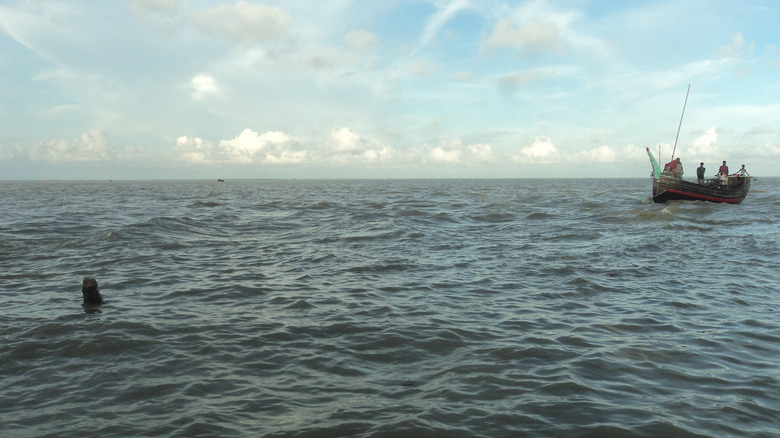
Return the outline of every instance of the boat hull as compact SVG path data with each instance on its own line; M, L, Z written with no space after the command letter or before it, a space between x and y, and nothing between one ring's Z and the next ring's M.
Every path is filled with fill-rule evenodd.
M751 177L730 177L725 181L718 179L705 180L701 183L682 180L677 178L661 175L657 178L653 177L653 201L659 203L674 200L706 201L720 203L728 203L737 204L743 201L749 192Z

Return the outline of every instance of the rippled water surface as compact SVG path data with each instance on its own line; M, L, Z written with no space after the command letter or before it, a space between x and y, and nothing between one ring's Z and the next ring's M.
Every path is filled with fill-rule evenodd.
M756 181L746 201L739 205L686 202L652 204L649 179L609 180L176 181L122 182L0 182L0 428L4 437L61 436L467 437L582 436L772 437L780 435L780 228L780 180L768 178ZM106 302L98 308L83 308L80 283L86 275L97 279Z

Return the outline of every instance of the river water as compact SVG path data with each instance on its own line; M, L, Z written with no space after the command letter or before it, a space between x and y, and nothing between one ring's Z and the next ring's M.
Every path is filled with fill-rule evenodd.
M652 204L650 178L587 180L289 180L199 181L0 181L0 428L4 437L80 436L443 437L562 437L583 436L768 437L780 435L780 198L780 179L758 179L742 205L693 202ZM82 306L81 283L86 275L96 278L106 303L96 308Z

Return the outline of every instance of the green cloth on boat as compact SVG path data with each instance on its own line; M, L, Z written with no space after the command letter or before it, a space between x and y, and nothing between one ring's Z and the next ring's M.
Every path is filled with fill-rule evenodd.
M653 168L653 177L657 179L658 178L660 178L661 172L661 168L655 158L650 151L649 148L646 148L648 154L652 164Z

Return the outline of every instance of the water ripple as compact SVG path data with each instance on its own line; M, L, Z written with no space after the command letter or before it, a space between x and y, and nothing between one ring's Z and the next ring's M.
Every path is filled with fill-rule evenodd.
M344 181L225 181L7 183L0 227L0 298L4 310L0 318L0 417L6 436L223 436L312 437L330 436L511 437L777 436L780 399L780 322L776 300L779 203L774 198L779 180L762 179L760 187L738 206L685 202L657 205L650 201L648 180ZM97 310L81 307L80 280L89 274L96 277L107 302ZM80 214L88 200L92 215Z

